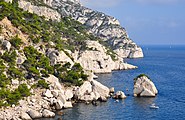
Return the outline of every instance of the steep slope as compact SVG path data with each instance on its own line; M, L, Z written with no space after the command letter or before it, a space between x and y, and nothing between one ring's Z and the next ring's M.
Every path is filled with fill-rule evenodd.
M116 54L123 58L136 58L143 57L143 53L141 47L140 47L129 38L127 33L125 29L121 26L119 22L116 18L112 17L100 12L87 8L82 5L81 5L79 0L40 0L39 2L34 0L20 0L19 5L19 6L25 10L36 11L38 11L30 4L24 2L28 1L37 6L38 5L48 6L58 11L62 16L63 17L69 16L78 21L84 25L85 25L89 32L98 37L101 38L102 41L106 41L110 47L114 50Z
M27 119L53 116L56 114L50 111L60 110L60 109L72 107L72 100L89 102L93 100L101 100L106 101L107 97L109 97L109 88L94 80L93 79L94 75L93 72L100 73L105 73L113 71L111 70L128 69L132 69L136 67L123 62L123 59L113 52L111 48L105 45L105 42L88 32L87 28L79 22L69 17L62 16L59 12L52 7L47 5L52 5L52 1L44 1L45 3L41 0L29 0L30 2L22 0L5 0L6 2L0 0L0 119ZM73 2L80 2L78 1L64 1L64 2L73 4Z
M70 16L74 19L80 22L86 26L88 27L89 32L100 38L108 43L120 57L126 58L126 57L130 58L134 58L143 57L142 49L128 37L128 35L125 29L122 27L121 26L119 22L116 18L112 17L100 12L96 11L90 9L85 7L78 2L73 0L48 0L50 1L48 5L49 5L53 8L54 8L63 16Z

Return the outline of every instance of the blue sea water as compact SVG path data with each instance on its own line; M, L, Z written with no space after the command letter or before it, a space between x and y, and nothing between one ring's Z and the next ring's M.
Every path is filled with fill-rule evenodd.
M74 108L63 110L64 114L62 117L62 120L185 120L185 46L143 46L144 53L145 57L143 58L126 60L127 62L138 66L139 68L134 70L120 71L115 71L110 74L99 74L98 81L110 87L115 87L115 90L122 90L127 94L131 94L127 98L116 103L114 99L109 99L108 102L101 103L97 106L81 104L75 104ZM149 76L155 84L159 92L157 96L152 98L148 97L147 98L139 97L140 98L133 97L133 79L138 75L142 73L144 73ZM149 106L153 103L158 105L160 109L150 109ZM125 91L128 87L129 91Z

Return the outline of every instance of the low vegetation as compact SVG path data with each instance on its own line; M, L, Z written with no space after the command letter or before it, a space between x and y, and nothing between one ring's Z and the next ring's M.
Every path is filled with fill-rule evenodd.
M7 88L1 88L0 91L0 107L5 106L10 106L14 104L15 105L17 105L19 100L30 95L31 94L30 92L30 88L29 90L26 84L20 84L17 89L11 91Z
M37 84L37 87L48 89L49 89L49 84L44 80L39 80Z
M139 75L135 78L133 79L136 80L139 78L143 77L144 76L148 78L149 79L151 78L147 75L145 74L141 74Z

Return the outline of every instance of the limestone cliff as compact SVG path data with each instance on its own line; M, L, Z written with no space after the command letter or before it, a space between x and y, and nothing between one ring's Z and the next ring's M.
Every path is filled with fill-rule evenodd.
M138 58L143 57L143 53L141 47L140 47L129 38L125 28L122 27L117 19L100 12L87 8L82 5L81 5L79 0L43 0L43 2L52 8L58 11L58 13L53 13L50 9L48 13L48 14L52 13L52 19L57 19L59 18L58 14L59 13L64 17L65 16L69 16L78 21L87 27L88 31L94 35L102 39L102 40L107 42L117 54L118 55L123 58ZM30 1L28 0L20 0L19 2L19 6L24 9L33 12L37 13L41 15L46 15L44 14L38 13L42 8L45 14L48 10L47 11L43 8L39 7L40 8L34 7L26 2L24 1ZM34 3L36 2L32 1L30 2Z
M137 45L129 38L125 28L122 27L117 19L113 17L109 16L105 14L85 7L78 2L71 0L73 1L59 0L50 0L51 6L52 7L56 9L62 16L70 16L74 19L80 22L86 26L88 27L89 32L100 38L105 41L109 43L109 44L120 57L127 58L125 57L132 58L136 58L143 57L143 53L141 48Z

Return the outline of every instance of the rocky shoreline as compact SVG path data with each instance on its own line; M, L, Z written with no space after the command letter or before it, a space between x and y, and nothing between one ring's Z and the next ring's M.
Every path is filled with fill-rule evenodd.
M90 103L97 106L96 101L106 102L108 98L109 98L111 94L109 93L114 93L114 89L112 87L111 89L92 79L92 73L90 79L92 80L85 81L82 86L78 87L74 86L70 87L64 87L55 76L51 75L50 76L50 77L45 79L46 81L50 83L49 89L34 89L32 92L33 95L19 101L19 105L15 106L16 105L12 105L11 107L2 108L0 112L0 119L3 120L25 120L38 119L43 117L46 118L55 117L55 111L59 110L73 107L74 102L75 103L82 102L89 104ZM122 99L127 98L126 97L123 92L117 92L114 97L115 98L120 98Z

